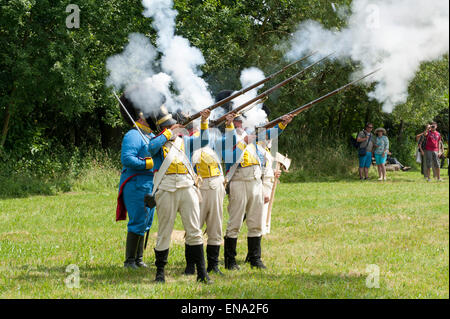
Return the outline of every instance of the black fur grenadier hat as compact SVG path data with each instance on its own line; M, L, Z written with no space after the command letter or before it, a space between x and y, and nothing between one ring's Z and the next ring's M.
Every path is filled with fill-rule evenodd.
M134 126L133 122L131 121L130 117L130 115L135 122L142 116L144 116L143 112L137 107L135 106L131 100L127 98L127 97L124 93L120 98L120 100L128 112L130 114L128 115L121 105L120 110L121 114L124 119L130 126ZM156 130L156 126L151 116L149 114L145 119L149 125L152 130Z

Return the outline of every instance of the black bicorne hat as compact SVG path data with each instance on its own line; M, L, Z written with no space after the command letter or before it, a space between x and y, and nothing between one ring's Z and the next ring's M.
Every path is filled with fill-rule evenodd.
M268 118L271 112L270 109L265 105L267 104L263 104L262 106L262 110L264 110L267 116Z
M235 91L231 90L222 90L216 95L215 102L218 102L224 99L229 97ZM226 114L232 110L232 101L229 101L221 106L225 111Z

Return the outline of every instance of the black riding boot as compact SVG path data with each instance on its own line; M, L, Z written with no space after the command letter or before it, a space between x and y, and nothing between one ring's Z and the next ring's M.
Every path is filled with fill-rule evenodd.
M261 240L262 236L258 237L248 237L248 255L250 264L252 268L256 267L259 269L265 269L266 267L263 263L261 259Z
M137 267L139 267L148 268L147 263L146 265L143 261L144 245L145 240L144 237L145 236L139 236L139 242L137 247L136 260L135 262Z
M138 248L139 238L140 236L134 233L130 232L127 233L126 246L126 259L124 262L124 267L129 268L139 268L136 264L136 255Z
M186 243L185 245L185 251L186 267L184 273L186 275L194 275L195 273L195 263L193 259L192 252L192 251Z
M158 250L154 249L155 253L155 265L157 268L156 276L154 281L164 283L165 279L164 268L167 263L169 249L161 251L156 251Z
M219 269L218 267L219 261L220 245L207 245L206 251L207 253L207 259L208 263L207 270L208 273L212 271L220 275L224 275L223 274Z
M205 283L212 283L207 273L205 268L205 264L204 251L203 244L199 244L201 245L186 245L187 249L188 248L192 255L192 257L196 266L197 270L197 281L199 281Z
M237 238L233 238L225 237L224 240L224 258L225 268L229 270L239 270L240 268L237 264L235 258L236 254Z

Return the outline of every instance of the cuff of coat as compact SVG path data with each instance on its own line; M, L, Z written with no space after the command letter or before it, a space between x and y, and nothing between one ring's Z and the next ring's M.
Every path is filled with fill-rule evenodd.
M231 124L226 126L226 130L234 130L235 128L233 123L231 123Z
M164 135L168 141L169 140L172 138L173 134L171 130L169 129L164 129L164 132L163 130L162 135Z
M243 142L238 142L237 145L238 148L242 150L244 150L246 148L246 144Z
M208 128L208 122L201 122L201 130L207 130Z
M148 170L153 168L154 164L153 159L151 158L145 158L145 169L147 169Z
M281 130L284 130L285 129L287 125L282 124L284 123L279 123L278 125Z

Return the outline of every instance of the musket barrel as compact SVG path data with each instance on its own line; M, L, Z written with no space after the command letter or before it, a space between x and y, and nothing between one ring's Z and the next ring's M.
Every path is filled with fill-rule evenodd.
M240 111L249 105L267 96L274 91L289 83L295 78L299 76L315 65L326 59L334 53L332 53L327 56L311 64L292 76L285 80L272 87L254 98L237 107L219 118L213 121L211 121L210 126L213 127L217 126L225 120L227 115L232 113L236 113Z
M287 65L280 70L261 80L249 86L238 91L226 98L221 100L210 106L204 109L208 109L211 111L219 107L241 95L267 82L285 71L292 66L308 58L317 53L317 51L315 51L302 58ZM183 125L186 125L201 116L200 111L190 116L183 122Z
M381 69L380 67L379 69L378 69L367 74L362 77L347 84L312 101L302 106L297 108L290 112L284 115L294 115L295 116L304 111L308 109L314 105L346 89L356 83L373 74ZM266 129L271 128L278 124L282 121L283 115L273 120L268 123L257 128L258 129L264 128Z

